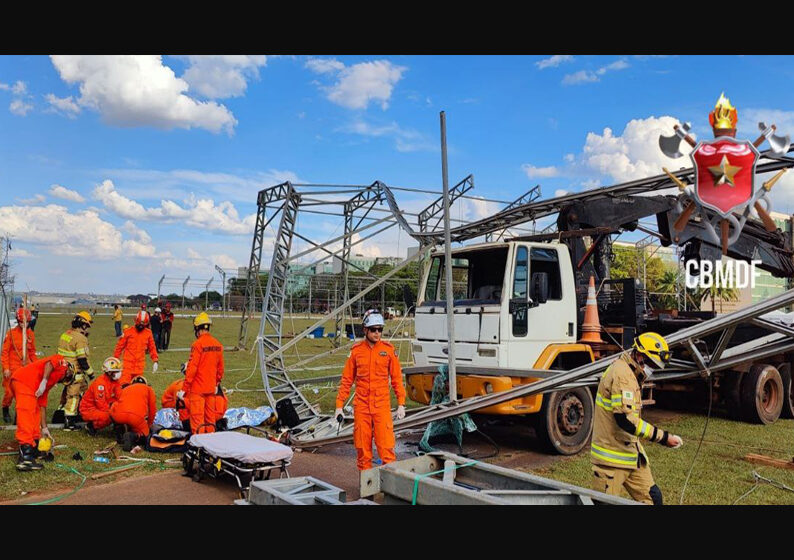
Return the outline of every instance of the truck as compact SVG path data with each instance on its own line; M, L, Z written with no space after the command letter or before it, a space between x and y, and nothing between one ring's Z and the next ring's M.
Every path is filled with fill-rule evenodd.
M561 208L555 233L510 238L455 248L451 253L457 383L456 392L459 399L503 391L548 377L550 371L569 370L630 347L636 335L649 330L665 334L714 318L709 312L677 312L649 309L639 279L610 279L611 234L636 229L640 218L656 215L661 244L670 245L676 237L672 226L682 211L673 196L641 196L574 202ZM794 418L794 397L790 370L794 354L783 353L739 364L729 371L720 371L709 377L714 402L725 406L730 417L768 425L782 415ZM567 455L582 451L592 432L595 385L518 398L476 411L480 414L496 415L532 424L540 441L552 452ZM437 366L448 363L448 342L444 251L436 250L427 258L418 291L412 348L415 366L404 369L408 397L416 402L429 405ZM758 246L766 243L781 250L777 256L765 258L762 267L779 276L792 276L790 247L779 235L775 239L749 221L745 237L728 255L746 261L758 255ZM598 289L598 307L604 344L580 343L588 286L591 276ZM703 389L703 382L647 382L642 389L645 404L654 404L654 393L674 394ZM719 258L720 251L697 238L678 235L686 259ZM731 347L769 334L751 325L742 325L730 336ZM720 341L708 339L699 342L713 348Z

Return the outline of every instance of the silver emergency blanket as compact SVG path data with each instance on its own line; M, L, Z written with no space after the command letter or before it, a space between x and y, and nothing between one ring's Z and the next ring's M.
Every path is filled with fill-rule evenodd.
M181 421L179 419L178 411L174 408L162 408L156 412L154 419L154 423L168 429L181 429L182 425Z
M256 437L236 432L214 432L216 433L198 434L192 435L188 443L192 446L200 448L212 456L227 459L234 459L246 463L272 463L283 460L292 460L293 452L291 448L282 444L274 442L264 438Z
M272 417L274 413L271 407L267 406L262 406L255 409L244 407L226 409L224 416L227 422L227 429L232 430L239 427L248 426L254 427L262 424Z

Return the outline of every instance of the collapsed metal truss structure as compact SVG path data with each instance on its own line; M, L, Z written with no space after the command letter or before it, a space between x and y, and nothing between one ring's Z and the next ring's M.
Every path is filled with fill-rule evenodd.
M271 407L284 398L291 400L302 422L291 430L293 446L316 447L352 438L352 418L346 418L342 426L313 407L288 375L283 354L324 322L334 320L338 328L344 322L351 306L408 265L422 258L443 241L444 229L438 230L443 199L436 199L420 213L413 214L400 210L393 191L431 192L390 186L380 181L364 186L285 183L260 191L257 202L258 210L246 285L239 344L245 347L249 317L254 313L257 292L264 303L256 343L264 388ZM679 349L679 358L663 378L696 376L703 372L736 367L752 358L772 356L794 349L794 329L764 321L760 316L794 303L794 290L765 302L682 331L667 338L673 348ZM667 174L539 201L540 189L536 186L514 202L496 201L507 206L493 216L449 229L452 242L460 242L485 236L495 240L527 223L562 212L574 205L595 208L624 203L636 203L635 195L647 200L646 206L668 214L668 222L659 224L659 232L651 232L665 244L672 244L671 225L683 211L677 197L657 195L677 186ZM341 305L285 344L282 338L288 264L316 250L332 256L342 261ZM619 355L615 355L566 372L532 370L532 376L546 379L507 391L413 410L405 419L394 423L397 431L534 394L590 384ZM420 245L420 250L351 298L347 274L355 264L350 262L350 247L397 225ZM739 259L762 258L762 267L780 276L794 276L791 247L785 247L779 234L768 232L751 220L747 223L743 238L728 255ZM299 213L312 213L339 216L339 212L324 212L311 207L341 205L345 233L320 244L295 232ZM281 214L264 295L259 279L265 229ZM767 328L771 334L750 346L739 344L731 346L731 336L742 323ZM524 239L559 239L565 235L608 235L622 231L623 224L617 223L606 231L547 231L539 235L532 229ZM794 166L794 159L764 152L756 173L767 173ZM450 189L450 199L475 198L467 195L475 183L470 175ZM294 236L312 247L295 255L290 255ZM710 349L704 346L702 338L720 332L718 345ZM689 224L688 239L700 238L705 246L709 243L705 236L698 237L697 224ZM693 169L679 169L674 175L680 179L693 179ZM406 217L416 217L417 227L413 228ZM342 242L342 247L334 251L327 247ZM376 212L386 213L386 217L373 217ZM384 226L371 234L368 230Z

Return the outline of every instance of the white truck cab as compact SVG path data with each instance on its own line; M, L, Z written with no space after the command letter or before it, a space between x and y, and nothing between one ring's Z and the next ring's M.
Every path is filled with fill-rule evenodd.
M509 389L517 385L536 381L543 376L538 370L569 369L593 360L593 353L589 346L576 343L578 307L569 249L562 243L509 241L474 245L452 251L452 265L458 397L463 398ZM424 404L429 404L436 365L447 363L448 344L444 252L432 252L426 264L417 299L415 322L416 337L412 344L415 367L405 369L409 398ZM564 394L534 395L483 409L479 413L507 415L540 415L541 438L559 453L577 453L586 443L592 428L592 397L585 387Z

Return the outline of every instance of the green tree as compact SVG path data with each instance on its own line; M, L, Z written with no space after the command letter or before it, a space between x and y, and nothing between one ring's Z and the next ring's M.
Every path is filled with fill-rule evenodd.
M636 278L643 282L643 256L642 251L632 247L613 246L613 251L615 255L615 260L611 267L611 276L613 279ZM658 257L652 256L646 258L645 267L645 274L646 284L645 289L652 292L659 292L663 274L670 268Z
M718 287L713 285L708 288L701 288L695 291L694 299L696 299L700 304L702 306L706 299L711 299L711 311L716 313L716 301L719 300L720 304L720 311L722 314L723 308L723 302L735 302L739 300L739 291L735 288L720 286Z

